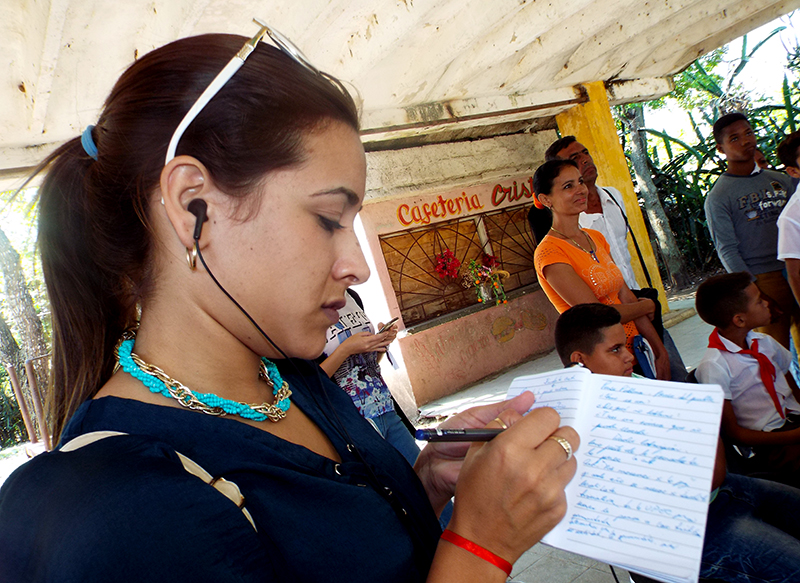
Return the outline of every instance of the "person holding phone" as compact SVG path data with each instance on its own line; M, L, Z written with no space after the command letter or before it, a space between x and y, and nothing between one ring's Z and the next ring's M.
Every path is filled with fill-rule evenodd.
M321 367L352 399L360 414L372 424L382 436L404 456L410 465L414 465L420 451L411 432L401 417L387 385L381 375L379 361L397 334L396 318L385 325L379 322L377 333L364 311L361 299L352 289L346 292L346 305L339 310L339 321L328 329Z

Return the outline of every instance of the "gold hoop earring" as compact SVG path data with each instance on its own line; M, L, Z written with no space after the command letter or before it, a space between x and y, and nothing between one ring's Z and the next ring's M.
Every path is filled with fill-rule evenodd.
M197 243L195 242L191 248L186 248L186 257L189 267L191 271L196 271L197 249Z

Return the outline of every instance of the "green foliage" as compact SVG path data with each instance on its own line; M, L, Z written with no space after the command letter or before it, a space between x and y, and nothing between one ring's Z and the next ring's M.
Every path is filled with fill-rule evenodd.
M723 77L713 71L722 61L727 52L727 47L721 47L699 58L683 71L673 77L675 88L668 97L677 101L683 109L690 111L707 100L706 92L702 84L719 85L724 82ZM647 106L651 109L660 109L668 106L667 96L656 100L648 102ZM702 76L703 82L698 81L698 76Z
M742 40L742 51L731 72L724 76L717 73L728 50L724 47L700 58L675 78L676 90L667 97L676 100L688 116L694 133L693 139L679 138L670 134L649 129L642 130L647 143L648 163L663 206L689 270L704 272L719 266L704 214L705 197L725 167L724 159L717 155L711 124L723 114L738 110L746 114L758 137L759 148L772 166L778 162L775 150L786 135L796 130L799 124L800 90L798 79L800 71L800 46L787 50L787 68L790 74L783 79L781 103L773 103L737 84L736 79L760 47L785 27L778 27L749 50L746 35ZM664 108L665 98L645 104L653 109Z
M682 235L675 238L689 270L701 272L718 266L718 260L708 231L703 208L706 194L724 169L723 163L715 154L715 144L712 136L702 136L698 128L699 139L697 143L690 145L664 133L647 130L647 132L659 138L670 158L661 167L650 161L652 176L673 232ZM674 154L672 145L678 146Z
M4 367L0 366L0 448L10 447L25 440L27 436L19 407L13 393L9 377Z

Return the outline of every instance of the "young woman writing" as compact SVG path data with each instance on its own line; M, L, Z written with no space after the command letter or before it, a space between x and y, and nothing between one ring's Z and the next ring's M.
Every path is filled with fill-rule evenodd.
M576 470L556 436L578 445L578 436L547 408L521 417L531 404L530 396L468 411L446 422L451 427L509 427L490 444L429 444L412 467L359 415L350 398L311 361L323 351L326 329L337 321L347 288L370 275L352 226L364 199L366 166L354 103L338 81L316 70L286 39L264 25L252 40L232 35L207 35L175 41L138 59L117 81L95 126L61 146L44 164L48 173L40 190L40 248L53 319L51 418L62 450L40 455L11 475L0 492L0 580L5 581L463 581L505 581L509 566L565 514L564 487ZM442 539L436 516L456 490L457 501L449 533ZM278 47L259 42L267 33Z

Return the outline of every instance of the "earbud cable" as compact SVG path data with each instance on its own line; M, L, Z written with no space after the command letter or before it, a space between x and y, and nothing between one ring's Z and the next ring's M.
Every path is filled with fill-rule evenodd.
M231 294L222 286L208 266L200 250L197 240L195 238L195 248L198 256L203 266L215 284L245 316L265 339L281 354L284 359L290 359L285 353L263 330L258 324Z
M411 535L419 540L423 538L419 530L419 526L414 522L392 490L383 484L352 439L346 427L340 418L324 386L320 367L316 367L320 389L329 409L336 421L333 425L343 438L349 451L355 454L367 471L369 478L373 483L373 489L388 502L400 519L401 523L405 524ZM215 284L247 318L264 338L290 363L298 377L303 383L308 391L309 396L316 402L321 411L325 410L318 401L315 395L303 378L303 374L299 369L293 359L289 358L283 350L269 337L244 308L220 283L209 268L199 248L198 235L195 239L195 247L199 258L203 266Z

